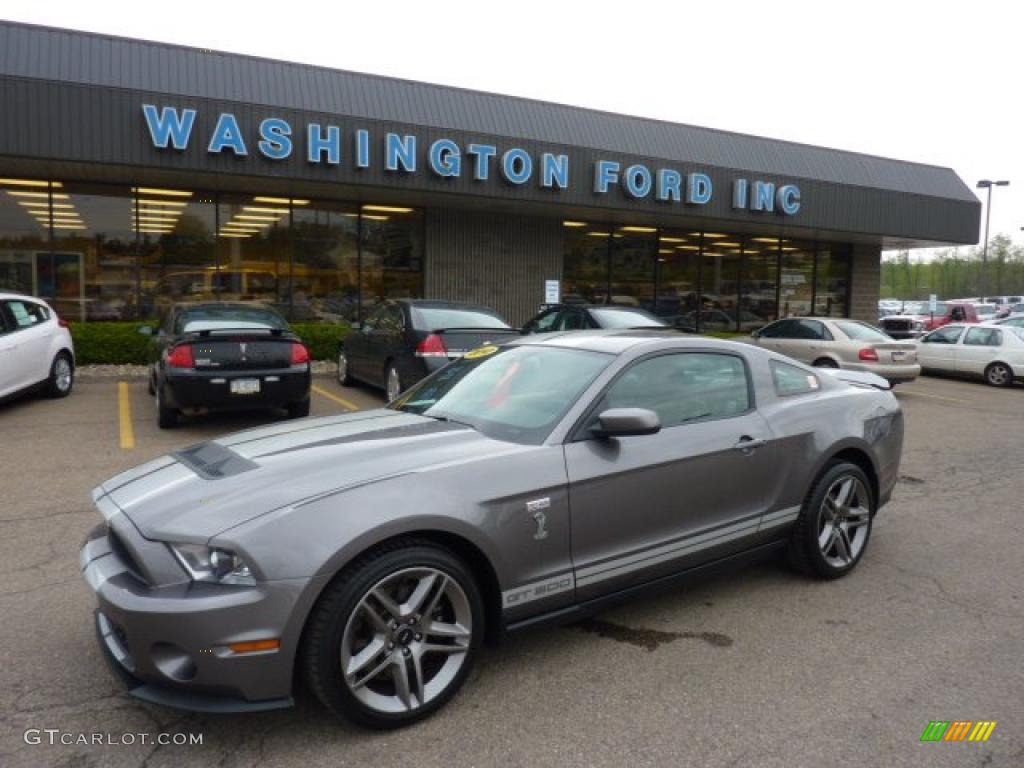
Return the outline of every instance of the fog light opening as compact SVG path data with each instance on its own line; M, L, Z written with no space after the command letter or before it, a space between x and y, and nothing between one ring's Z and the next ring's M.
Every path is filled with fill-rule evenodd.
M164 676L178 682L189 682L195 677L197 670L195 662L189 654L174 644L164 642L160 642L153 645L151 649L151 658L154 664Z

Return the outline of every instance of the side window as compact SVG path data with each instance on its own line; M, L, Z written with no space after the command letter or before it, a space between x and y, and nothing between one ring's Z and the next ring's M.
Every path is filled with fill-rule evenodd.
M961 335L963 329L960 325L953 327L949 327L941 328L933 332L922 338L922 343L941 344L955 344Z
M617 379L606 392L599 409L634 407L649 409L658 414L663 427L670 427L693 421L734 416L748 411L751 405L747 369L742 359L735 355L708 353L679 353L656 356L636 363Z
M974 327L967 330L963 343L964 345L985 346L1000 346L1002 343L1002 335L1000 331L996 329Z
M780 396L786 396L804 394L818 390L820 386L820 382L817 376L795 366L774 360L770 362L776 393Z
M543 333L555 330L557 322L561 313L559 309L552 309L538 317L533 323L530 330L537 333Z
M7 310L4 302L0 302L0 336L14 329L13 326L7 319Z
M370 312L363 324L363 330L370 331L375 329L381 326L384 313L386 307L382 306L380 306L370 311Z
M581 330L585 328L585 320L582 312L578 310L563 310L560 325L560 330Z
M30 327L44 322L49 316L48 311L42 306L33 302L17 300L8 300L7 307L17 329Z
M761 332L761 336L768 338L778 338L782 339L795 338L799 338L797 325L797 321L787 319L778 321L765 327Z
M831 335L825 328L821 322L812 320L797 320L798 338L805 340L822 340L831 339Z
M394 305L386 307L380 318L380 328L384 330L395 332L401 332L404 328L404 319L401 307Z

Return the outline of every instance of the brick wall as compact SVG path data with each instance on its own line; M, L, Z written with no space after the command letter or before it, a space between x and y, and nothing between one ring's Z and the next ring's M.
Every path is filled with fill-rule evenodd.
M880 295L881 263L881 250L879 246L857 244L853 245L853 271L850 289L850 317L873 324L878 323L877 305Z

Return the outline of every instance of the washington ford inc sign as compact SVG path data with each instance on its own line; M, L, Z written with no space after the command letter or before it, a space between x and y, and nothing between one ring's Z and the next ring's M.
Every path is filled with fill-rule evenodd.
M497 177L511 185L537 184L540 188L558 190L570 186L569 155L544 152L537 157L521 147L502 148L486 143L459 144L451 139L440 137L427 145L424 159L427 172L439 178L457 178L470 173L475 181L488 182ZM415 134L384 133L383 137L373 137L368 129L357 129L344 137L340 126L309 123L300 131L306 163L339 166L344 162L359 170L382 162L386 171L398 174L420 174L421 144ZM616 160L598 159L589 170L594 194L605 195L614 187L620 187L627 197L698 206L709 204L715 191L710 176L702 172L683 173L673 168L652 169L642 164L624 165ZM250 141L261 156L273 161L286 161L294 155L299 139L289 121L274 117L261 120L257 135L247 140L234 114L221 112L206 145L208 154L231 153L241 158L250 155ZM800 211L801 199L798 185L735 177L731 186L732 208L790 216ZM153 145L159 149L186 150L193 139L197 109L142 104L142 111Z

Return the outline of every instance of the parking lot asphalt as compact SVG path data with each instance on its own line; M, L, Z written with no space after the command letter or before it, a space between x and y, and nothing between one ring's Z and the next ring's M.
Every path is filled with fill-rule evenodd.
M895 499L879 513L866 556L853 575L834 583L811 582L774 563L629 604L581 625L534 631L485 650L464 690L429 721L399 732L371 733L336 721L306 695L294 709L253 715L191 715L127 698L102 661L92 630L93 599L79 574L78 549L86 532L100 521L87 492L112 474L174 448L280 417L236 414L187 421L179 430L158 431L154 406L142 380L82 379L66 400L23 398L0 407L0 699L0 766L333 766L413 763L418 766L819 766L1024 766L1024 605L1021 438L1024 433L1024 386L999 391L974 382L927 378L897 389L908 419L905 452ZM27 744L27 729L48 729L125 741L123 734L202 733L200 745L96 744ZM313 416L380 404L379 394L319 378L313 396ZM995 720L998 724L986 743L919 742L931 720Z

